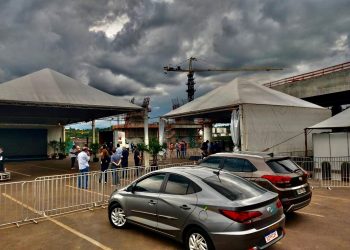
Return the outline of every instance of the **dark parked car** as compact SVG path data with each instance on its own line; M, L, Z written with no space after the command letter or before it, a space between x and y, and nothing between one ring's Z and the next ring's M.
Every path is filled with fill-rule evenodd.
M108 214L110 222L115 228L122 228L127 224L135 224L160 233L184 243L186 249L260 249L272 245L284 237L285 216L277 194L260 187L235 175L222 171L215 171L207 168L192 166L163 169L145 175L123 189L114 191L109 200Z
M312 194L308 180L307 172L300 167L289 158L287 157L277 157L270 154L254 153L247 152L245 153L217 153L206 158L199 163L200 166L208 167L214 169L222 169L231 172L244 178L250 180L271 191L278 193L285 212L290 212L305 207L310 203Z

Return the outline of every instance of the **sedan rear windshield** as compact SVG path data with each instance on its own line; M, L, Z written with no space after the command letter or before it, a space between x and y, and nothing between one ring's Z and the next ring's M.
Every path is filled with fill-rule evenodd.
M278 160L271 160L265 163L276 173L280 173L284 174L296 172L300 170L301 170L294 162L289 159L282 159Z
M246 199L254 197L259 196L267 191L258 186L253 183L243 179L234 175L224 173L220 173L220 174L209 177L203 180L207 184L219 193L227 198L232 201L243 199Z

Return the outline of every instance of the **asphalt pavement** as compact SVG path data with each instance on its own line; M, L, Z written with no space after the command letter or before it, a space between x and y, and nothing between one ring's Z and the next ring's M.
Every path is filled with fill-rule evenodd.
M87 210L40 220L37 224L30 222L19 227L12 225L0 228L0 249L128 249L157 250L170 249L184 249L179 243L160 235L132 225L128 229L122 230L115 229L109 224L106 208L97 207L92 210ZM310 205L287 216L286 227L286 237L269 249L276 250L319 249L323 250L342 249L350 249L350 203L350 188L335 188L331 190L324 188L314 188L312 200ZM18 163L12 163L8 165L8 170L13 171L13 178L20 180L32 180L37 176L68 173L78 170L71 170L68 161L53 161ZM93 163L92 170L98 170L98 164Z

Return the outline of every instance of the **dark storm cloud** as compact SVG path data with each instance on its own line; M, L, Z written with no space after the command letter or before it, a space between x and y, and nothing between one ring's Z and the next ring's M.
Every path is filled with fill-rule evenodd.
M221 0L217 1L205 0L180 1L152 0L141 1L135 0L13 0L0 2L0 83L7 80L48 67L78 79L97 88L115 95L140 96L150 96L161 112L171 107L170 99L177 96L186 100L186 74L170 73L163 75L162 67L169 63L175 65L194 55L201 59L195 66L207 68L221 68L255 66L266 66L285 67L285 71L276 73L244 74L244 76L255 77L257 82L261 82L328 66L347 61L349 57L350 2L346 0L326 1L306 0L302 1L254 0ZM196 74L197 96L219 85L230 81L241 73L208 74ZM113 35L103 27L117 26ZM186 67L186 62L180 65Z

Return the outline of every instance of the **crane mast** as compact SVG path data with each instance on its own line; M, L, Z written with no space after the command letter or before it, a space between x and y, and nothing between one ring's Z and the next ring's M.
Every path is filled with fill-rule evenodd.
M189 60L188 69L184 69L179 66L174 67L170 66L166 66L163 68L165 73L170 72L187 72L187 90L186 90L188 98L188 102L190 102L194 100L194 95L195 91L194 84L195 86L194 76L194 72L207 72L211 71L216 72L228 72L249 71L267 71L278 70L282 70L282 68L265 68L261 67L247 68L238 68L220 69L216 68L212 69L208 68L204 69L196 68L193 67L193 61L197 61L197 58L193 57L189 57L188 62Z
M193 101L194 97L195 90L194 87L195 83L194 78L194 74L192 66L192 62L197 60L196 58L192 57L190 57L189 60L189 67L187 76L188 80L186 86L187 84L187 88L186 92L188 93L188 102L189 102Z

